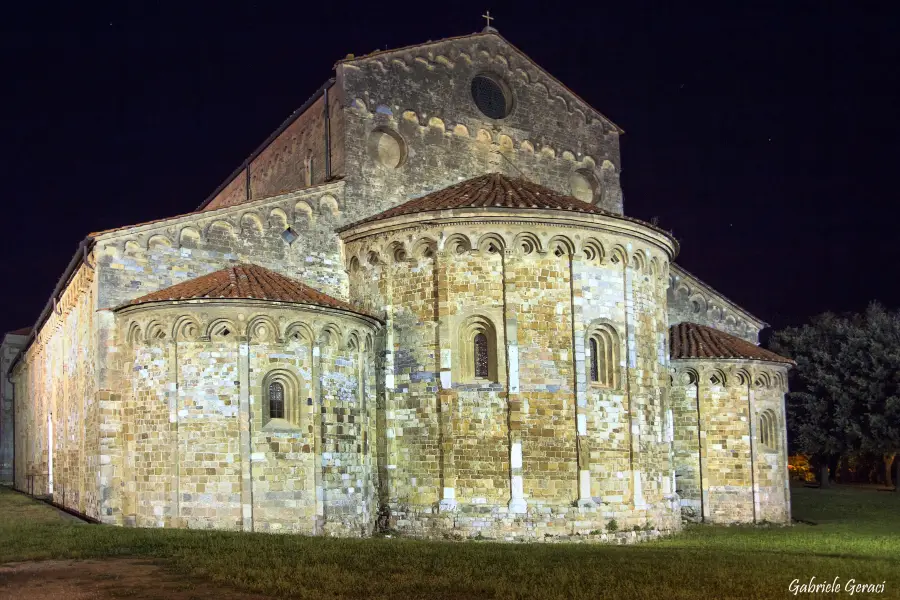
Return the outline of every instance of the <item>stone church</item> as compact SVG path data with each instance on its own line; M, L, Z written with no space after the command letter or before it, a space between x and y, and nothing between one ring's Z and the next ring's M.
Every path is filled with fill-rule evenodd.
M7 368L13 399L3 405L4 474L16 487L108 524L360 536L386 530L413 536L541 540L575 534L611 541L643 539L680 529L683 517L712 523L790 522L784 398L791 361L757 347L761 321L673 262L680 245L668 231L625 215L619 179L621 129L488 26L483 32L339 60L331 77L271 135L194 212L86 235L29 335L14 340L22 349Z

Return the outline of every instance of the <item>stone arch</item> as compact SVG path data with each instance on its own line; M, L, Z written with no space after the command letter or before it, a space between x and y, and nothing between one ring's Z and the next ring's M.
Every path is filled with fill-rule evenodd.
M598 239L592 237L584 240L582 244L582 252L586 260L590 262L598 263L598 264L603 262L605 257L605 253L603 245Z
M340 215L339 205L335 197L329 194L326 194L319 198L319 210L320 214L329 214L333 217L336 217Z
M275 207L269 213L269 221L270 227L279 231L285 230L289 224L288 218L286 212L281 208Z
M528 255L534 253L542 252L543 248L540 240L538 236L531 232L521 232L513 238L513 247L519 252L524 255Z
M492 136L486 129L481 129L477 132L476 141L483 143L487 143L489 144L493 142Z
M649 263L649 271L651 275L655 277L659 275L661 267L657 258L653 256Z
M299 200L294 207L294 223L298 225L303 224L302 226L308 227L314 220L314 212L309 203L303 200Z
M255 342L281 342L282 340L278 338L279 331L279 327L273 318L267 315L256 315L248 323L246 331L249 339Z
M575 250L575 245L569 237L562 235L556 235L549 240L547 244L548 251L549 251L559 257L573 255Z
M427 258L433 258L437 250L437 242L432 238L426 236L418 239L412 246L411 251L412 258L416 259Z
M142 329L140 325L137 321L131 321L128 326L126 335L126 339L127 343L132 344L138 343L143 341L142 334Z
M505 250L506 246L505 240L501 234L493 232L483 234L478 240L477 245L479 252L490 254L500 254Z
M745 386L749 385L752 379L750 372L743 368L739 368L734 372L734 376L736 381L738 385Z
M226 232L230 236L234 236L235 232L234 226L230 221L219 219L210 223L206 228L204 237L208 239L214 231L221 231Z
M462 137L469 137L469 132L467 126L460 124L456 124L453 129L453 133L457 136Z
M707 316L712 322L717 323L722 320L723 312L723 308L713 302L709 307L707 312Z
M124 254L129 255L127 254L135 255L140 253L144 250L137 241L133 240L129 240L125 242L123 250Z
M471 251L473 247L471 240L465 235L461 233L453 233L444 242L443 248L447 252L454 254L462 254Z
M320 327L318 334L316 338L320 346L329 347L340 345L342 338L341 329L335 322L327 322Z
M514 148L513 140L508 136L502 133L498 138L498 143L501 150L508 151L512 151Z
M349 259L348 270L349 272L354 273L358 271L360 266L359 260L355 255Z
M785 375L781 372L777 372L774 376L774 383L779 391L787 391L787 385Z
M707 373L707 380L710 385L719 386L723 387L727 385L727 378L725 374L721 369L717 368L711 368Z
M621 385L622 378L620 373L621 355L621 339L615 327L607 321L599 320L590 324L586 331L585 344L585 362L587 380L592 384L617 390Z
M361 351L361 342L359 332L355 329L348 331L343 341L342 347L351 352L357 352Z
M167 338L166 328L162 322L158 320L152 320L147 325L145 331L145 340L148 342L161 341Z
M428 121L428 127L431 128L436 129L443 133L445 130L445 125L443 120L437 117L431 117Z
M365 263L369 266L377 266L383 264L382 256L375 250L371 250L366 253L366 259Z
M641 273L645 272L646 262L643 252L639 250L633 254L629 265L637 272Z
M201 234L199 229L193 226L187 226L182 228L178 235L178 242L179 247L192 248L196 248L199 246L201 238Z
M276 428L280 425L288 425L301 426L307 414L307 404L305 400L309 391L304 379L297 374L289 365L283 365L268 371L262 380L260 391L260 401L264 427ZM281 386L280 413L274 414L278 403L273 397L276 385Z
M689 306L693 314L698 315L705 315L707 311L708 306L706 298L698 293L694 293L689 299Z
M297 321L299 322L293 322L285 327L283 339L287 341L293 340L296 341L303 341L311 345L316 338L314 331L307 323Z
M200 334L201 328L199 323L196 318L190 315L181 315L174 320L172 331L172 338L176 341L195 341Z
M162 249L168 249L173 248L173 243L166 235L160 234L157 234L150 236L147 242L147 250Z
M628 264L627 256L628 256L627 252L623 246L617 243L611 250L609 255L612 263L620 266Z
M461 322L457 332L458 376L459 380L465 382L474 382L480 380L495 382L499 381L498 346L497 330L492 320L487 316L477 314L469 316Z
M520 143L520 149L522 152L534 154L534 145L530 141L526 140Z
M395 240L388 245L387 254L395 263L401 263L409 260L409 254L404 243L399 240Z
M211 321L208 325L204 337L211 340L218 341L232 340L241 334L239 329L233 320L225 318L219 318Z
M689 368L683 368L678 370L678 384L687 386L691 385L695 386L699 385L700 375L696 369L688 367Z
M772 379L768 371L758 371L755 382L755 387L760 388L772 388Z
M251 235L252 236L262 236L264 229L263 222L259 215L253 212L250 212L242 214L239 221L240 225L240 234L243 236Z
M776 413L771 408L767 408L759 412L757 428L757 437L764 448L768 450L776 450L778 445L778 421Z

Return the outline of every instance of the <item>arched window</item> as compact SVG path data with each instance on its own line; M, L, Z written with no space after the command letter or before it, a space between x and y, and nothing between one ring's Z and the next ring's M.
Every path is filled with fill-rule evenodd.
M498 358L498 343L496 330L492 322L489 318L479 315L474 315L467 318L459 324L456 340L454 344L453 363L457 373L456 377L458 381L471 383L477 381L499 382L501 368Z
M281 419L285 418L284 403L284 387L282 383L276 381L269 384L268 392L269 416L272 420L276 418Z
M488 378L489 374L489 357L487 336L482 331L475 335L473 343L474 345L474 370L475 378Z
M307 412L307 403L303 400L308 396L309 389L305 382L288 369L276 368L269 372L263 379L259 389L263 428L270 424L277 429L305 426L304 416Z
M777 430L777 422L775 414L771 409L766 409L761 412L759 416L758 429L758 436L761 444L769 449L773 450L777 448L777 438L776 434Z
M606 324L602 324L593 329L588 338L588 354L587 358L589 382L599 386L613 388L619 388L619 338L614 328Z

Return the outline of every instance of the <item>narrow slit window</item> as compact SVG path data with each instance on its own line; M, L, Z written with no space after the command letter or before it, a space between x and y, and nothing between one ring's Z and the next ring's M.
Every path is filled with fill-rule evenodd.
M284 419L284 386L279 382L272 382L269 386L268 394L269 408L269 415L270 419Z
M488 378L489 374L489 364L488 343L487 336L483 333L477 333L474 339L475 378Z
M590 381L595 382L599 382L598 355L598 345L596 339L591 338L589 343L590 351Z

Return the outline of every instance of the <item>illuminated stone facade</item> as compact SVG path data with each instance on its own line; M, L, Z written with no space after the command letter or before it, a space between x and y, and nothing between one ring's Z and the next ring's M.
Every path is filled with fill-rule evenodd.
M672 263L678 246L669 233L623 215L617 127L492 31L339 61L334 77L193 213L93 234L85 240L12 372L16 399L15 485L110 524L230 529L363 536L380 529L421 536L544 540L570 537L623 543L679 530L682 510L718 521L787 520L783 435L784 368L717 364L717 356L676 366L670 355L669 325L693 320L754 342L762 323ZM255 264L347 304L345 309L256 295L159 298L155 293L178 288L240 264ZM771 408L780 445L731 455L734 465L713 456L720 442L749 445L744 408ZM477 181L490 174L484 198L446 204L456 183ZM724 372L725 391L705 387L713 364ZM748 506L741 503L744 485L757 490ZM748 388L741 382L759 380L765 372L769 385ZM385 212L422 200L412 211Z

